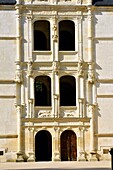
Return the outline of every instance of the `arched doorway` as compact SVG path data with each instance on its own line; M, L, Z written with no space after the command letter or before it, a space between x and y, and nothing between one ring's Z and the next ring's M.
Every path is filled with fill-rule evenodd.
M35 139L35 155L36 161L51 161L52 159L52 139L51 135L48 131L44 130L40 131L36 134Z
M76 135L73 131L69 130L64 131L61 135L61 161L76 161L77 159L77 139Z

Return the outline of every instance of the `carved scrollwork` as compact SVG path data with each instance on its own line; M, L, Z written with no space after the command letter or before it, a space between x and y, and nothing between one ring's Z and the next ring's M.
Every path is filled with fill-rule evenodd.
M75 116L75 112L74 111L68 110L69 111L64 111L64 117L74 117Z
M38 117L50 117L51 115L51 111L40 110L38 113Z

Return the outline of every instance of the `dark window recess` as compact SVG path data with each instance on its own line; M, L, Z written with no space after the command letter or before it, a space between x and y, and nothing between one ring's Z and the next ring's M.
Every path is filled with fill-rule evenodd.
M47 21L43 21L44 20L40 21L36 21L34 24L34 50L41 51L45 51L50 50L50 23Z
M0 151L0 155L3 155L3 151Z
M72 76L64 76L60 78L60 106L76 106L76 81L74 77Z
M113 0L93 0L92 5L99 6L113 6Z
M74 23L73 21L65 20L64 21L60 21L59 26L59 50L62 51L74 51L75 49L75 28Z
M46 76L39 76L35 78L34 89L35 87L35 106L51 106L51 81L50 77Z
M14 0L0 0L0 4L3 5L12 5L16 4L16 1Z

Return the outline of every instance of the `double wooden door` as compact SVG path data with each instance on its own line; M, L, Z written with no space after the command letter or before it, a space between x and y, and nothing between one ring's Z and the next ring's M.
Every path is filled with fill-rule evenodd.
M69 130L67 130L63 132L61 136L61 161L76 161L77 159L77 142L76 135L73 131Z

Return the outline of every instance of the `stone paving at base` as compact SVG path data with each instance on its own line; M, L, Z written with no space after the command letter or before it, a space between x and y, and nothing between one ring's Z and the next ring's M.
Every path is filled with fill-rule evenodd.
M25 170L111 170L111 162L109 161L101 161L99 162L33 162L35 163L31 162L19 163L20 162L16 163L17 162L11 163L0 163L0 170L20 170L18 169Z

